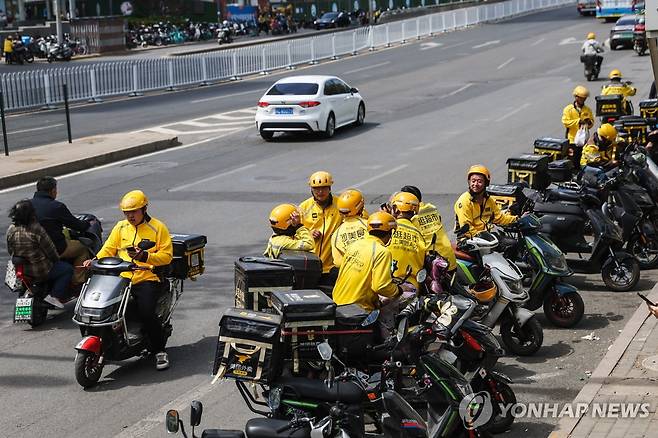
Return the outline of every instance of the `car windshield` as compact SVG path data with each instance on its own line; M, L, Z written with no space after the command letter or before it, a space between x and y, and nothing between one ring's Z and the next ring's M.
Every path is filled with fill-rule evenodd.
M278 83L273 86L267 93L267 95L313 95L317 94L319 86L315 83Z
M336 12L329 12L331 13L326 13L323 15L322 15L321 19L333 19L337 17L338 15L338 13Z
M630 17L626 18L621 18L617 21L616 25L619 26L623 26L634 25L636 21L636 18L634 17Z

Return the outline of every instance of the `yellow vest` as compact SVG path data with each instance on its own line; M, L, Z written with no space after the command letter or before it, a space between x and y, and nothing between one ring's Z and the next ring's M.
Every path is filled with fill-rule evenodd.
M329 272L334 266L331 249L331 237L342 222L342 217L337 207L337 198L333 197L330 205L323 209L315 201L313 197L311 197L301 203L299 207L302 217L302 223L311 233L316 230L322 233L321 239L315 239L314 253L318 255L322 262L323 268L323 273Z
M456 258L450 240L442 223L441 215L433 204L429 203L421 202L418 213L410 220L422 234L428 246L428 251L432 250L437 252L449 262L449 270L456 269ZM431 244L434 238L434 245Z
M367 234L367 221L360 217L346 217L343 222L334 233L331 240L332 248L332 254L333 262L336 267L340 267L342 263L344 253L349 245L355 241L363 239Z
M308 229L301 225L296 231L294 236L281 235L273 234L269 239L267 247L263 255L272 258L277 258L280 254L282 250L295 250L312 252L314 248L314 241L311 234Z
M567 136L570 144L574 144L575 136L580 126L580 122L587 120L594 121L594 117L590 108L585 105L579 111L573 103L566 106L563 110L562 118L561 120L567 131Z
M471 194L467 191L460 196L454 206L456 218L456 230L469 223L469 230L464 236L472 237L484 230L490 230L493 224L503 225L512 224L517 217L507 212L502 212L500 208L490 196L485 195L485 202L483 208L479 203L472 200Z
M411 275L405 280L417 287L416 275L424 266L424 262L427 249L427 245L421 233L412 223L409 219L397 219L397 228L393 231L391 240L388 247L392 255L395 269L392 276L402 279L406 276L408 267L411 267Z

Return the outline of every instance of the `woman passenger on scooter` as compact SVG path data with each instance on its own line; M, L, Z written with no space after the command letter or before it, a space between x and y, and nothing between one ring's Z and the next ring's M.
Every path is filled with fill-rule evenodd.
M59 256L54 244L42 226L38 223L34 208L29 200L21 200L12 207L9 213L12 223L9 227L6 235L7 247L9 255L24 258L27 262L24 267L25 273L33 281L47 281L51 283L51 292L43 298L44 301L60 309L64 307L62 303L69 297L68 289L73 275L73 267L69 264L59 260Z

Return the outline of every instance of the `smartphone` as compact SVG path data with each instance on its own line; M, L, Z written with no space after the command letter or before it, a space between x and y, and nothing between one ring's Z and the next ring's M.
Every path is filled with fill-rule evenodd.
M648 304L652 306L656 306L656 304L655 304L647 298L647 297L642 294L638 292L637 291L637 295L641 298Z

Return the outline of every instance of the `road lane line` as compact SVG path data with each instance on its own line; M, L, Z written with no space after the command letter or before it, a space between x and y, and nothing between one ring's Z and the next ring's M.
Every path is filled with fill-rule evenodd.
M251 127L247 127L243 128L238 128L230 132L191 143L150 153L129 158L115 162L63 175L57 176L58 180L76 176L112 167L147 158L169 152L182 150L202 144L208 143L247 129L251 129ZM29 183L18 186L0 190L0 194L9 193L18 190L34 186L34 182Z
M362 181L350 186L350 188L358 188L369 183L377 180L394 173L407 167L408 167L408 164L403 164L387 171L379 174L375 176ZM345 189L338 191L338 193L342 193Z
M516 59L514 58L516 57L512 57L497 67L497 70L499 70L503 68Z
M259 94L261 94L265 91L261 90L251 90L253 91L249 91L229 94L223 95L207 98L199 99L190 101L191 104L206 102L220 99L224 98L240 96L258 93Z
M536 41L531 44L530 43L530 47L533 47L540 44L545 41L545 38L540 38L540 39Z
M229 175L251 168L255 167L257 165L252 163L247 165L236 168L222 173L218 174L196 181L169 189L168 192L175 192L183 190L190 187L210 181L221 177Z
M444 50L460 46L468 43L468 41L464 41L450 45L442 47L440 50Z
M350 74L368 70L371 69L380 67L391 63L391 61L388 61L384 62L368 66L348 71L347 71L342 74Z
M475 84L469 83L452 92L441 96L441 98L444 98L456 95L456 94L469 88Z
M34 128L27 129L9 132L6 134L9 135L23 133L30 132L47 129L52 128L59 127L65 125L62 123L58 124L57 124L45 126Z
M530 104L528 103L524 103L524 104L511 111L507 113L501 117L495 120L495 122L501 122L519 112L530 106Z
M193 120L197 120L205 118L211 118L221 120L230 120L234 121L245 120L253 121L254 117L254 115L248 115L232 116L227 114L229 113L221 113L223 114L218 114L210 115L195 119Z
M484 43L477 45L476 45L471 48L476 49L486 47L492 45L499 44L500 42L500 40L491 40L493 41L488 41Z

